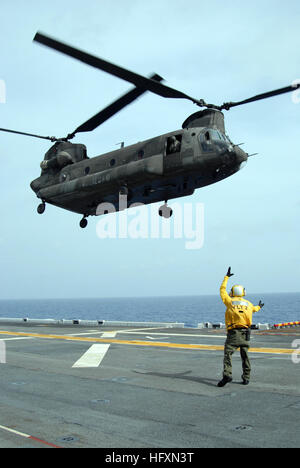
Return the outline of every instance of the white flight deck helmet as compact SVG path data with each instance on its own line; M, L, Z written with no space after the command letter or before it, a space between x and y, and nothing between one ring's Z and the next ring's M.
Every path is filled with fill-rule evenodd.
M246 295L246 291L244 287L241 285L234 285L231 289L230 294L228 294L232 297L241 297Z

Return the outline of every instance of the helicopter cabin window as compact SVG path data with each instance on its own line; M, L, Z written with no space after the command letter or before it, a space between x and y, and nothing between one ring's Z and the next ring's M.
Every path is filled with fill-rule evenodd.
M171 154L180 152L181 148L181 145L182 135L173 135L167 138L166 152L166 155L170 155Z

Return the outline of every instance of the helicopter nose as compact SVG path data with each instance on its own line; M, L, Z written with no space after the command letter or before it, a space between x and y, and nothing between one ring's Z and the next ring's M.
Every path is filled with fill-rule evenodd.
M239 146L235 146L234 149L234 150L236 157L236 162L240 165L238 169L242 169L246 164L248 159L248 154L242 150Z
M235 146L234 149L235 155L236 153L237 162L241 163L246 162L247 162L248 156L248 154L243 151L239 146Z

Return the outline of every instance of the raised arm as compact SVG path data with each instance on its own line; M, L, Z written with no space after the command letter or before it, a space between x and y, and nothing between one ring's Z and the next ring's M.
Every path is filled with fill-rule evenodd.
M220 295L223 302L226 306L230 305L231 304L231 300L229 295L228 294L226 289L229 277L234 275L231 272L231 267L229 267L227 272L226 276L225 276L220 288Z
M255 313L259 311L264 306L264 302L263 304L261 300L260 299L259 304L258 306L254 306L253 308L253 312Z

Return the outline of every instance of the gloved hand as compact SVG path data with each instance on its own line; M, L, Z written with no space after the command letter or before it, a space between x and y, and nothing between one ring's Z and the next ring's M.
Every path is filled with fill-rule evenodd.
M235 274L231 273L231 267L229 267L227 272L226 276L230 277L234 275Z
M262 308L264 305L265 304L261 302L261 299L259 302L259 306Z

